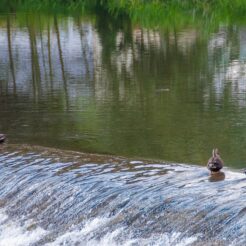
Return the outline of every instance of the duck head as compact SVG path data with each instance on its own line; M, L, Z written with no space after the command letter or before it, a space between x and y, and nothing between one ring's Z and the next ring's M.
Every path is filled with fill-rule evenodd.
M217 148L214 148L212 152L212 156L208 161L207 165L208 169L212 172L217 172L223 168L223 165L224 163L220 156L219 152Z

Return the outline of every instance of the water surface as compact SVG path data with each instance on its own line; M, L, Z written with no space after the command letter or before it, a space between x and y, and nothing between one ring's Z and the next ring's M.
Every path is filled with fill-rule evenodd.
M1 14L0 22L0 131L8 134L10 143L26 143L94 153L106 153L131 157L138 157L199 164L205 165L214 145L220 149L227 166L239 168L245 167L246 155L244 148L246 144L246 100L245 67L246 55L246 26L232 25L220 25L212 31L198 26L159 28L147 29L138 25L131 24L130 20L122 18L116 19L106 15L88 16L69 16L22 13L15 14Z
M135 160L131 159L74 152L67 152L46 148L10 145L0 150L0 246L71 245L112 245L145 246L150 245L181 246L218 245L226 246L230 245L243 246L246 242L246 206L246 179L245 174L234 172L226 168L222 174L211 177L205 167L181 164Z

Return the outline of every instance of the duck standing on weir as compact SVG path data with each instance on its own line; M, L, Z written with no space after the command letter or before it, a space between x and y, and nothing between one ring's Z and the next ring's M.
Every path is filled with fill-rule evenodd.
M215 149L213 149L212 153L212 157L208 160L207 167L211 172L211 173L218 172L223 168L224 163L220 156L217 148Z
M0 144L4 142L6 139L6 135L2 134L0 134Z

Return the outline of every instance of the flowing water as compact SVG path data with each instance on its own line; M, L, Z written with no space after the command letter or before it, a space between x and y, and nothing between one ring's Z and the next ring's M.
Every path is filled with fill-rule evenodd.
M198 25L166 28L144 28L125 18L113 18L107 15L83 16L69 16L35 13L0 14L0 131L8 134L8 144L0 146L0 246L35 245L177 245L246 245L246 177L241 169L246 167L245 137L246 121L246 75L245 71L246 51L246 30L244 26L228 24L207 29ZM214 145L220 149L226 165L222 172L211 176L205 166ZM201 166L176 163L193 163Z
M205 168L180 164L134 160L124 158L72 152L63 152L46 148L23 146L8 146L0 151L0 178L1 182L0 195L0 245L145 245L246 245L246 209L245 205L246 197L246 178L244 174L226 169L223 173L211 177Z

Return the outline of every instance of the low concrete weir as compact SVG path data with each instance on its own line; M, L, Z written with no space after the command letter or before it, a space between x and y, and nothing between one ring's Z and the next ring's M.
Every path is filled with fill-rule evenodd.
M0 245L137 245L246 245L246 175L239 171L234 171L224 168L223 173L211 177L206 167L157 161L130 160L122 157L107 156L63 151L40 147L20 146L1 146L0 155Z

